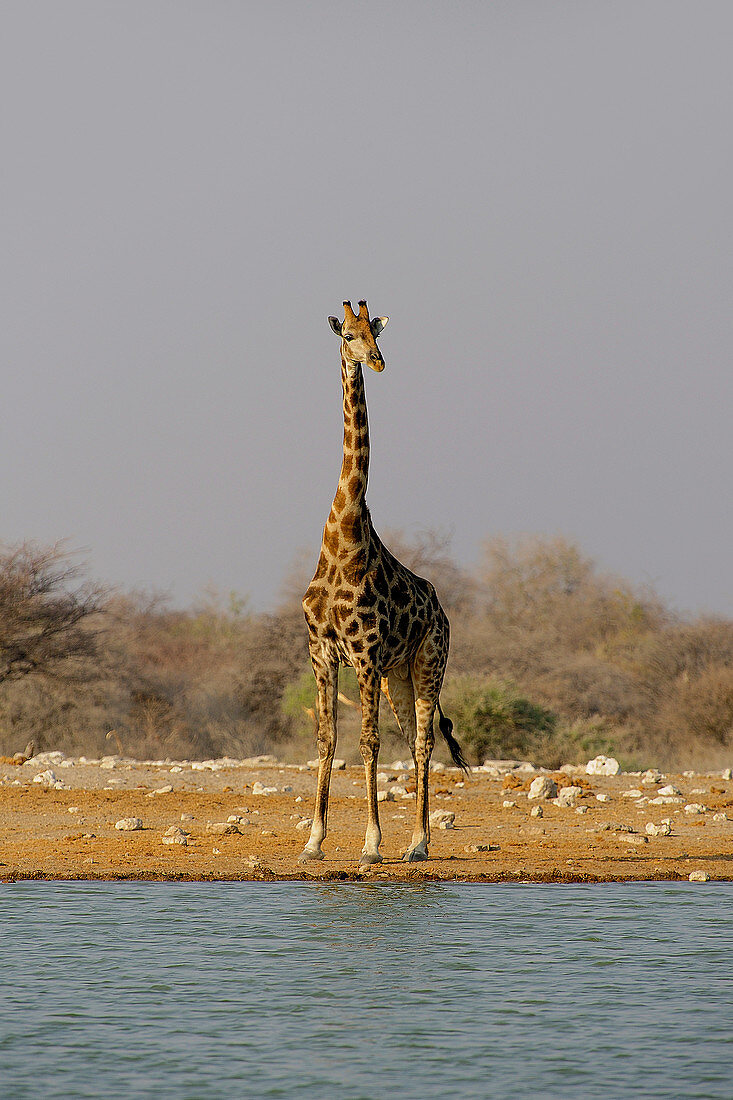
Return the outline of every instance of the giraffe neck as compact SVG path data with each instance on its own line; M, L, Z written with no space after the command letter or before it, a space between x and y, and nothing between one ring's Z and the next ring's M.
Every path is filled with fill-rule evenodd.
M344 427L343 458L339 481L329 519L338 522L342 544L363 543L368 536L369 516L365 500L368 477L369 453L369 441L367 411L364 382L361 366L351 367L347 366L342 352L342 372Z

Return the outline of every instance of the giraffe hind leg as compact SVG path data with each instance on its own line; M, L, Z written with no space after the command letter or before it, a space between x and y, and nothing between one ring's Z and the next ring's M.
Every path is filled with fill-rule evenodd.
M418 734L415 695L410 668L405 665L391 671L383 682L383 690L391 705L400 728L409 745L415 768L416 786L420 767L416 751L416 745ZM416 824L411 843L403 857L405 861L414 862L427 860L429 835L422 826L422 817L420 827ZM425 766L430 764L428 759Z

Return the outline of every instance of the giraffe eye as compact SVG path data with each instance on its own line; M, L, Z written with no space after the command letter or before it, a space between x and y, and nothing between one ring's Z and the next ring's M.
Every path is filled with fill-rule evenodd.
M344 338L347 342L351 342L352 341L354 337L352 335L348 334L344 334Z

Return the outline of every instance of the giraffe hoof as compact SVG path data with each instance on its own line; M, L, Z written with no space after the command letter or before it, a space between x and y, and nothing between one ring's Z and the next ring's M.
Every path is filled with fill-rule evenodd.
M424 845L406 851L402 861L411 862L427 861L429 857L427 849Z
M325 859L324 853L320 849L316 850L311 850L306 847L299 856L298 861L299 865L313 860L317 861Z
M359 863L359 869L364 869L376 864L383 862L383 857L378 852L374 853L370 853L362 852Z

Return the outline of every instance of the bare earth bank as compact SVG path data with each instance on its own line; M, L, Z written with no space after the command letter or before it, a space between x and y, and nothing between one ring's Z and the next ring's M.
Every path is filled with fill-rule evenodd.
M296 860L309 834L302 822L312 815L316 771L307 765L285 764L266 758L197 762L138 762L113 756L94 761L45 752L21 765L0 764L0 881L31 879L284 880L394 880L592 882L689 878L690 872L702 872L717 880L733 879L733 784L728 771L718 775L586 774L585 768L566 768L552 775L560 799L530 797L530 783L548 773L503 761L474 771L467 781L458 770L437 768L431 775L431 812L449 826L433 824L429 862L409 865L400 860L412 833L414 798L410 773L399 761L380 771L383 864L363 873L356 869L365 827L364 769L350 766L334 772L324 862L300 866Z

